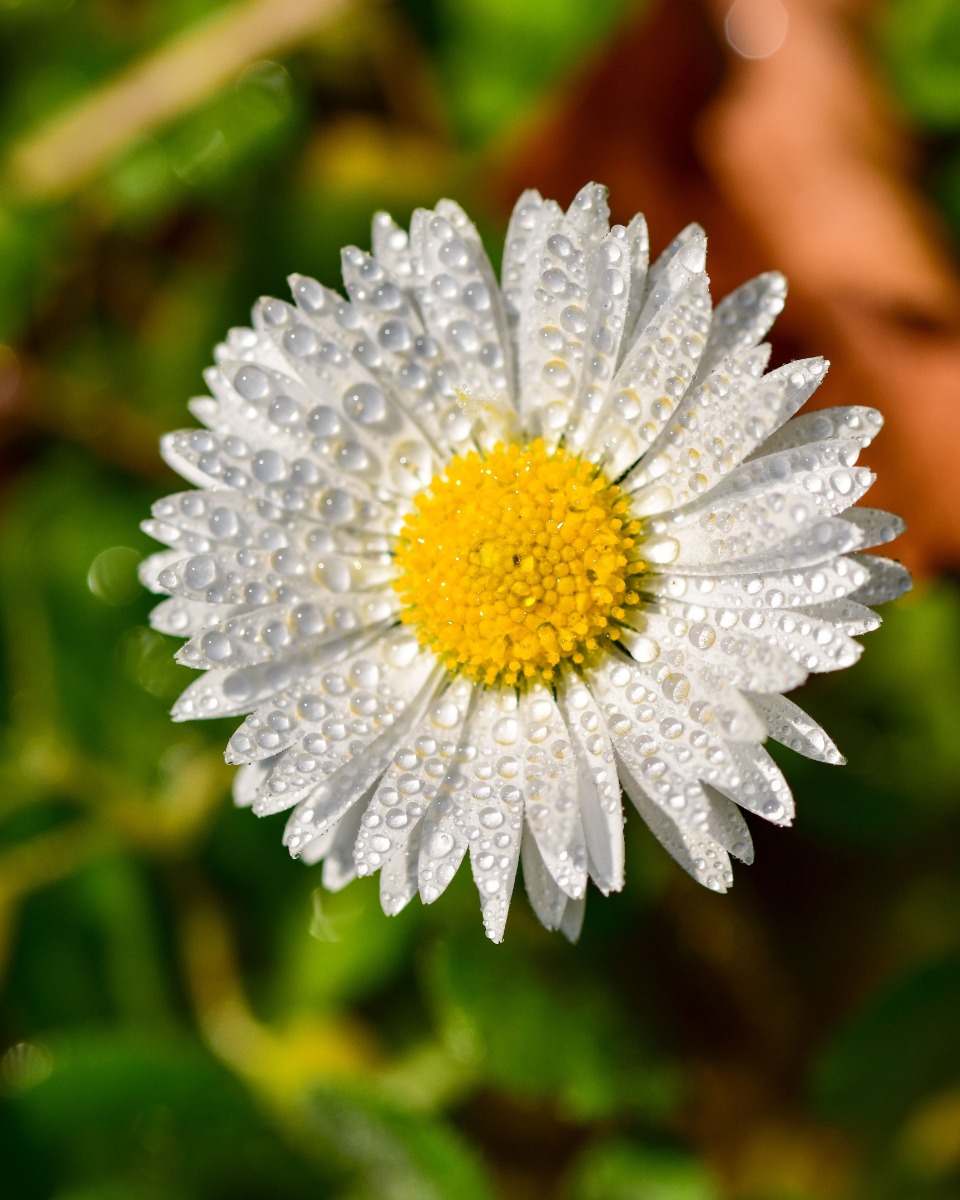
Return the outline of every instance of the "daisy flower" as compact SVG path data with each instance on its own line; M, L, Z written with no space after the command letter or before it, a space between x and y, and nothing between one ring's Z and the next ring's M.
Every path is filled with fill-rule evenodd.
M761 340L784 305L785 281L775 272L755 278L713 307L705 271L705 233L688 226L650 266L644 218L611 227L604 188L585 186L566 211L532 191L522 195L510 219L500 286L473 224L454 202L415 212L408 233L382 213L373 222L373 252L343 250L345 298L308 277L292 276L293 303L267 298L255 305L252 329L232 329L205 378L212 394L190 404L202 426L164 439L165 460L197 488L159 501L145 530L169 547L144 562L144 583L168 597L152 613L156 629L188 638L178 661L204 671L173 707L174 720L246 714L225 753L239 768L235 798L261 816L291 809L283 839L293 855L322 864L327 889L379 870L383 910L394 915L414 897L435 901L468 854L488 937L501 941L518 867L539 920L575 939L581 925L588 878L605 894L624 884L623 793L671 855L697 880L719 893L731 886L731 856L749 863L753 848L742 810L783 826L794 814L789 786L762 744L769 737L819 761L842 761L827 733L783 694L812 673L850 666L862 651L854 637L880 624L868 606L904 592L910 579L896 562L861 553L901 532L898 518L856 504L875 477L855 462L882 423L875 410L853 405L794 416L823 379L827 363L815 357L766 371L771 348Z

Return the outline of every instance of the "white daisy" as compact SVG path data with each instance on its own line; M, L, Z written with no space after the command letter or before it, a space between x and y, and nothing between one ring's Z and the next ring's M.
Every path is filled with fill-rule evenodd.
M398 913L418 891L427 904L442 894L468 852L488 936L501 940L518 865L539 920L576 938L589 876L604 894L623 886L622 789L662 844L694 878L721 893L731 884L730 855L751 861L751 837L741 809L786 826L794 809L785 779L761 744L768 736L823 762L842 761L831 739L781 692L860 657L855 636L880 624L867 606L904 592L910 579L897 563L860 552L901 532L898 518L855 505L874 479L856 460L882 423L874 409L852 406L793 416L824 378L826 362L810 358L764 373L771 349L760 342L784 304L785 280L775 272L752 280L711 309L702 229L687 227L650 268L644 218L610 228L604 188L587 185L567 211L529 191L519 199L507 235L501 288L470 219L450 200L414 214L408 234L382 213L373 222L373 257L353 247L342 253L347 300L308 277L291 277L294 304L265 298L253 310L253 328L232 330L206 377L211 394L190 404L205 428L172 434L162 443L166 461L198 488L160 501L145 529L169 547L143 564L146 585L170 596L152 614L156 629L188 637L178 660L205 671L173 707L174 720L248 714L226 749L238 772L235 798L261 815L292 809L284 839L292 854L322 865L328 889L379 869L383 910Z

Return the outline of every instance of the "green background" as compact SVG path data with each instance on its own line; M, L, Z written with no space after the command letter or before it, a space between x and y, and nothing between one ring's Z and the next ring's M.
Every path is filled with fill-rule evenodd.
M221 752L230 723L173 726L166 710L192 676L172 663L174 642L150 631L135 566L152 545L137 529L152 500L180 486L158 460L158 434L182 425L213 345L261 293L282 294L294 268L337 284L341 244L367 244L370 213L388 207L398 219L448 193L475 214L497 260L504 220L482 183L497 148L635 13L624 0L569 5L539 0L444 0L351 6L282 50L265 52L175 119L135 136L58 190L24 182L17 155L46 122L197 22L231 12L204 0L0 1L0 141L7 164L0 193L0 924L0 1192L17 1200L241 1200L272 1196L377 1200L521 1200L840 1200L953 1200L960 1195L960 646L960 594L952 580L929 581L891 611L854 671L813 681L803 698L851 761L842 771L782 754L801 812L795 830L757 829L758 859L724 900L697 889L631 819L626 891L607 900L592 894L579 947L539 928L518 888L503 947L486 943L466 871L438 905L385 919L370 879L332 896L280 846L280 824L232 808ZM960 234L960 21L954 0L899 0L880 9L865 47L889 79L926 155L929 192Z

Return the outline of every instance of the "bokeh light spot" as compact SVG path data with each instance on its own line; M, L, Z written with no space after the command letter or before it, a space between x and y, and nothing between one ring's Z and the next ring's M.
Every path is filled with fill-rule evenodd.
M725 34L730 47L742 57L750 59L762 59L770 56L780 49L786 39L789 23L789 15L780 0L735 0L725 18Z

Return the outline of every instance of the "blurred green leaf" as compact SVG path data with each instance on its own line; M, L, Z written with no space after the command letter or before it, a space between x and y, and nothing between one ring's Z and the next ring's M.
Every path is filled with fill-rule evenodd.
M627 11L637 7L628 0L596 0L590 4L559 4L552 0L528 0L519 4L512 0L437 0L426 6L406 0L413 19L432 32L445 95L451 107L450 115L468 142L488 142L515 119L515 114L536 103L558 76L608 35Z
M795 794L804 800L800 819L826 837L852 845L900 846L904 841L921 841L944 814L958 810L956 780L960 775L960 744L954 735L954 714L960 706L960 675L949 665L960 661L960 591L941 582L882 609L884 627L865 638L866 650L862 660L849 671L814 678L806 685L801 701L827 728L849 760L842 769L811 762L772 747L791 779ZM923 786L918 788L917 763L923 763Z
M930 182L932 195L950 228L956 241L960 241L960 143L945 147L939 162L935 165Z
M252 170L258 157L277 151L284 136L294 128L296 111L289 72L279 62L265 61L252 64L228 87L155 136L141 140L107 168L97 193L123 221L154 220L174 205L185 202L191 191L204 193L235 185L236 176L243 170Z
M168 722L163 701L168 703L190 680L191 674L173 663L174 642L138 625L151 605L148 595L134 583L133 572L141 551L130 548L131 535L139 547L147 542L135 529L147 506L148 493L104 472L95 473L79 454L60 451L36 464L27 485L8 498L5 523L0 532L0 607L9 637L7 663L12 691L30 690L32 706L68 741L112 752L114 768L125 762L136 778L155 779L165 748L182 741L203 741L206 730L179 731ZM51 779L57 764L50 762ZM94 687L98 701L90 702Z
M452 1053L466 1063L474 1063L485 1079L520 1096L547 1096L564 1114L584 1120L618 1112L662 1114L678 1099L675 1076L653 1050L643 1023L642 1010L632 1004L629 1016L619 1008L600 977L593 978L577 966L578 948L558 945L545 952L539 941L525 942L515 929L502 946L494 946L466 933L455 934L433 946L426 978L438 1019Z
M291 863L289 868L303 874L313 886L310 911L300 904L293 909L282 939L283 956L274 981L275 1005L298 1005L309 1009L354 1001L387 982L404 963L419 922L410 920L410 915L396 919L386 919L379 905L379 882L377 878L358 880L342 891L330 894L319 887L319 869L307 872L303 866Z
M59 1186L87 1189L88 1194L123 1195L123 1189L145 1196L174 1194L183 1199L208 1195L239 1200L271 1194L304 1194L313 1174L293 1147L271 1130L240 1086L226 1071L185 1039L154 1032L138 1037L118 1032L78 1035L51 1041L53 1068L47 1078L11 1100L2 1119L8 1133L17 1128L25 1177L12 1176L24 1196L35 1195L33 1179L53 1176ZM43 1163L43 1170L31 1176L30 1160Z
M51 887L29 897L21 913L24 947L11 970L7 988L7 1011L23 1029L67 1027L73 1021L99 1022L115 1019L161 1033L173 1022L172 999L147 879L133 859L119 856L103 856L94 864ZM58 987L50 988L50 961L58 963Z
M869 1134L876 1144L887 1137L923 1095L955 1083L960 1074L960 957L953 956L906 971L872 994L858 1011L850 1017L823 1051L814 1080L814 1095L822 1110Z
M882 10L879 28L881 47L891 80L901 101L912 116L923 125L943 130L960 128L960 7L955 0L888 0Z
M445 1123L410 1113L371 1092L355 1087L329 1085L314 1092L309 1103L307 1118L310 1128L321 1141L322 1152L343 1167L352 1178L351 1200L493 1200L494 1193L478 1158Z
M175 1188L151 1181L137 1180L136 1182L112 1181L77 1187L69 1186L57 1192L55 1200L180 1200L180 1195Z
M590 1146L580 1157L573 1167L564 1200L717 1200L719 1192L711 1183L704 1168L690 1157L677 1152L621 1141L612 1141Z
M12 341L32 320L51 287L61 274L60 257L64 252L69 239L69 225L64 213L53 208L31 209L4 203L0 198L0 263L4 264L0 276L0 343Z

